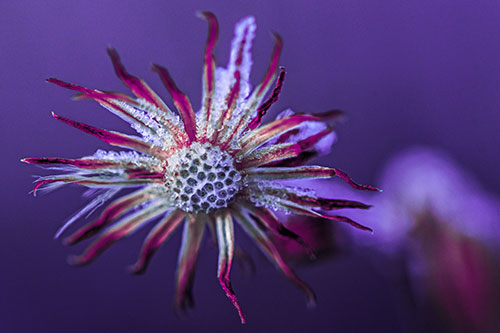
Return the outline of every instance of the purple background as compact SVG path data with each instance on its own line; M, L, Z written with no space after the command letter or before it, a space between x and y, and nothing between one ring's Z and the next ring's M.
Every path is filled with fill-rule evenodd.
M412 144L426 144L444 149L492 191L500 194L500 163L498 145L500 137L500 1L488 1L254 1L2 1L0 5L0 89L3 103L0 118L0 138L3 146L1 195L0 252L3 268L0 277L0 332L82 332L275 331L300 332L311 330L410 332L420 330L406 310L397 287L379 275L365 254L349 254L297 270L319 295L318 307L312 311L306 310L302 295L268 263L246 239L238 240L256 258L257 274L250 277L237 267L232 274L233 284L250 324L241 327L236 313L219 286L216 277L216 251L204 242L194 289L197 306L185 321L177 319L172 310L176 258L180 240L178 232L156 256L146 276L129 276L124 268L134 261L146 230L117 244L90 266L77 269L66 264L65 256L82 251L83 247L67 249L52 237L58 226L83 204L80 188L70 187L35 199L29 193L33 175L44 171L18 162L23 156L77 157L93 153L97 148L110 149L100 141L52 119L50 111L96 126L130 132L129 126L93 102L71 102L69 92L43 82L51 76L97 89L126 91L114 74L105 50L108 45L116 47L129 71L143 78L163 96L167 96L159 80L148 68L153 61L168 67L179 86L189 95L195 108L200 106L202 55L207 32L206 23L193 15L198 10L211 10L218 16L221 29L216 55L219 66L227 62L234 23L244 15L256 15L258 27L254 48L253 84L258 83L264 73L273 44L269 31L280 32L285 44L281 62L289 72L279 102L272 108L272 116L290 105L294 110L316 112L338 107L348 112L349 119L338 131L340 139L332 154L320 162L341 167L362 183L375 183L387 157Z

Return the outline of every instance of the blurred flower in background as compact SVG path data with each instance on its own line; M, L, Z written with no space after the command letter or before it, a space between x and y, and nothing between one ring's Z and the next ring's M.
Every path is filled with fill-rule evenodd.
M379 183L384 192L378 197L374 196L373 223L375 232L369 241L394 260L388 262L401 264L405 274L392 277L408 279L406 292L418 312L424 315L416 321L430 319L442 329L464 332L498 332L500 328L500 269L498 251L498 241L500 234L500 200L480 187L474 178L460 169L454 161L441 152L426 148L413 148L396 156L387 164ZM398 268L386 270L396 273Z

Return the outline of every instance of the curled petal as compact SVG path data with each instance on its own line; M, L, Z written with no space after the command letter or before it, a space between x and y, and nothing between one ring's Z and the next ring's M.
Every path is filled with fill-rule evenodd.
M251 130L257 128L260 124L264 116L267 112L270 107L277 101L282 88L285 76L285 68L281 67L277 82L276 81L276 86L273 91L271 95L257 110L257 115L249 122L248 127Z
M325 210L330 210L346 208L350 208L367 209L371 207L371 205L367 205L363 203L357 201L334 199L330 199L317 197L307 196L302 196L288 192L287 195L287 199L300 205L318 208Z
M245 318L236 296L231 286L230 274L234 252L234 239L233 222L231 216L228 212L224 212L220 215L217 215L215 218L217 237L219 249L218 274L219 281L228 298L229 298L236 309L240 317L242 323L245 323Z
M112 48L108 48L108 54L110 57L117 75L122 81L137 97L142 98L159 108L167 111L166 107L161 99L143 80L136 77L128 73L125 68L121 62L120 58L116 50Z
M112 226L106 230L86 249L84 253L78 256L74 256L70 258L70 263L77 265L84 265L89 263L116 241L134 232L147 222L157 217L162 214L164 214L168 207L163 201L158 201L153 203L147 207L125 218L120 222Z
M156 73L158 73L162 81L174 100L175 105L180 114L184 124L184 128L191 142L192 141L196 140L196 123L194 111L189 100L185 94L178 89L175 83L171 77L167 69L161 66L154 64L152 68Z
M177 272L176 305L179 309L183 310L194 305L192 294L192 288L194 280L195 268L201 241L202 240L205 227L205 218L200 215L196 216L190 216L185 223L184 228L181 248L179 254L178 267Z
M261 84L256 88L257 92L256 95L258 96L264 94L267 90L271 83L277 69L280 56L283 45L282 37L277 33L273 33L273 37L275 41L274 49L273 50L270 63L263 80ZM282 72L284 72L283 70L282 68Z
M357 190L361 190L376 191L380 192L381 190L375 187L364 185L359 184L353 181L346 173L339 169L332 169L336 172L335 173L334 175L342 179L347 183Z
M297 205L280 202L279 204L291 212L302 215L318 217L336 221L348 223L354 227L363 230L372 232L374 231L370 228L360 224L347 217L338 215L329 215L318 212L311 209Z
M135 274L141 274L145 271L153 255L162 243L163 244L182 221L186 215L182 210L175 210L158 223L152 230L144 241L138 260L131 268L131 272Z

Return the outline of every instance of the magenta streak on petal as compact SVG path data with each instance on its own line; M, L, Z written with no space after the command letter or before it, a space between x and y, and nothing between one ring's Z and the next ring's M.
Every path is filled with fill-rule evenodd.
M365 185L361 185L356 183L344 172L338 169L333 169L335 174L333 175L337 176L342 179L354 188L360 190L378 191L380 192L381 190L377 188L371 186Z
M186 215L182 210L175 210L156 225L149 234L144 242L137 261L130 269L132 273L137 274L144 273L152 257L160 245L164 243L185 217Z
M54 78L49 78L46 82L53 83L64 88L72 90L77 91L95 100L100 103L108 106L124 115L129 118L133 119L144 127L149 128L145 123L140 120L136 118L119 106L112 102L113 97L109 96L109 94L95 90L68 83Z
M85 225L69 236L64 241L66 245L73 245L85 239L87 239L95 235L112 221L123 215L149 199L143 192L135 192L127 196L119 199L115 201L106 208L99 217L91 223Z
M184 93L179 90L166 68L155 64L153 64L152 69L157 73L158 73L162 81L172 97L175 105L179 112L182 118L184 125L185 130L188 136L191 141L196 141L196 124L195 115L193 109L189 100Z
M268 68L265 76L257 92L257 96L261 95L266 88L269 84L277 68L280 56L283 43L280 35L275 33L274 32L273 36L275 40L275 44L271 58L271 61Z
M300 132L300 128L296 128L294 129L289 131L283 134L277 139L276 143L283 143L288 142L288 141L292 135L296 135Z
M286 166L290 167L303 165L308 160L316 155L316 151L313 149L315 144L321 140L324 137L329 134L334 130L331 129L327 129L307 138L300 141L297 144L300 148L296 156L292 157L282 160L273 161L264 165L265 167L274 166ZM296 129L283 134L278 140L279 143L282 139L282 137L286 136L290 132L299 131ZM285 138L287 139L284 139L285 141L289 138Z
M371 207L371 205L367 205L361 202L348 200L331 199L315 197L305 196L300 196L293 193L287 193L287 199L298 204L306 206L319 208L325 210L333 210L337 209L348 208L367 209Z
M356 228L367 231L373 232L372 228L367 227L356 222L347 217L338 215L329 215L317 212L313 210L296 206L286 205L288 204L281 204L288 209L289 209L295 213L309 216L320 217L327 219L341 222L345 222L351 225Z
M112 48L108 48L108 54L110 57L114 67L116 74L129 89L139 98L143 98L152 104L164 110L164 107L162 103L160 98L140 79L128 73L121 62L118 54L116 50Z
M270 230L277 235L293 241L302 246L309 255L311 259L315 259L316 256L310 246L297 234L291 230L287 228L281 223L277 219L275 215L269 210L263 207L249 206L244 206L264 224L266 228Z
M112 131L109 131L91 126L83 123L78 122L62 117L52 113L53 117L71 126L84 132L92 135L112 145L118 146L125 147L148 153L151 151L151 146L147 143L136 138L131 137L127 135Z
M151 171L150 170L142 169L127 169L126 171L128 180L129 179L136 179L141 178L141 179L145 178L152 179L163 179L164 177L164 173Z
M271 95L257 110L257 115L249 122L248 129L252 130L259 126L263 117L271 106L278 100L283 84L285 76L285 68L281 66L279 75L277 80L276 85Z
M34 164L42 164L40 165L49 164L67 164L75 166L79 168L86 169L97 169L104 168L121 167L120 163L113 161L94 159L75 159L53 158L25 158L20 161L27 163Z

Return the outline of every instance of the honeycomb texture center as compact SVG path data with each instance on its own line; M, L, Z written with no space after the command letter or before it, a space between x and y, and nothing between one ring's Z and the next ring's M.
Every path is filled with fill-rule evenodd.
M201 144L195 141L191 146L183 149L177 152L167 160L167 170L165 176L165 184L169 190L174 205L184 211L195 213L203 212L208 213L213 210L222 208L227 206L230 201L239 190L241 185L241 175L234 167L233 159L228 153L221 151L219 147L208 144Z

